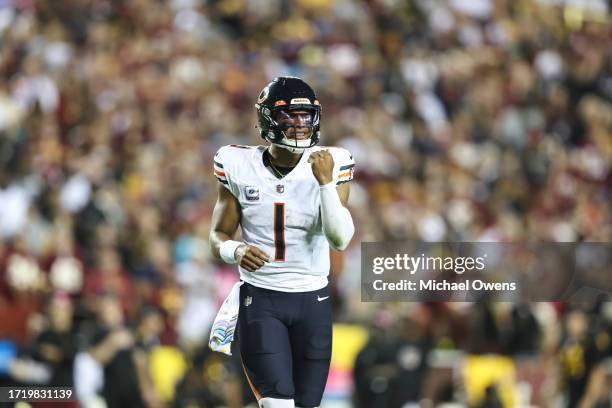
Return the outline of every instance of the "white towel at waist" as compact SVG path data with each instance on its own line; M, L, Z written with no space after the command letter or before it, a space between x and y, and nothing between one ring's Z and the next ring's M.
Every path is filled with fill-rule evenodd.
M233 340L238 317L240 301L240 288L244 281L238 281L233 287L221 306L212 325L209 341L209 347L214 351L220 352L231 356L231 344Z

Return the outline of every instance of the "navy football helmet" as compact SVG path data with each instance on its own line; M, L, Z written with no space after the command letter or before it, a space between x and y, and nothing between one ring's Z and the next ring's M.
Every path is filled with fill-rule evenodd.
M277 77L262 90L255 105L257 111L258 127L262 138L294 153L301 153L307 148L316 145L320 138L320 126L321 106L312 88L301 79L294 77ZM310 128L310 134L308 138L289 137L287 130L297 127L288 123L281 124L276 120L284 114L289 117L291 111L307 111L310 115L309 123L299 125L300 128Z

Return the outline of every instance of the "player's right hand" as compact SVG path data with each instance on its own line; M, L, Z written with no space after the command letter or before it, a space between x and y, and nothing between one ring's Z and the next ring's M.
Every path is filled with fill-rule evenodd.
M270 258L267 254L260 249L254 246L246 244L243 244L236 249L235 254L236 259L239 265L249 271L253 272L260 268L267 262L269 262Z

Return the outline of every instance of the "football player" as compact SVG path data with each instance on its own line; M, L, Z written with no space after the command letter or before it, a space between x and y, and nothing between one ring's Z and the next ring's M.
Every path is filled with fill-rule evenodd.
M278 77L262 90L256 104L259 131L269 146L248 146L230 145L221 148L214 157L214 175L219 180L218 197L213 213L210 240L213 254L229 264L238 264L242 285L239 289L239 304L237 330L243 367L251 388L262 408L316 407L320 404L327 378L331 356L332 330L330 294L328 289L329 249L344 250L353 236L354 224L346 205L349 195L349 182L353 177L354 161L347 149L317 146L320 138L321 105L312 88L298 77ZM239 225L241 230L241 241L233 240Z

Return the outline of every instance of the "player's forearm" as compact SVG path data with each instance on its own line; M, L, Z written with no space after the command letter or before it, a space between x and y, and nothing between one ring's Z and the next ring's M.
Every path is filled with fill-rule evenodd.
M226 188L219 185L218 190L218 198L213 211L211 229L209 237L209 242L213 256L214 256L230 264L235 263L235 250L241 243L231 240L238 227L240 216L240 206L237 200Z
M224 241L231 240L231 237L226 233L219 231L212 230L209 236L209 240L211 251L214 257L221 260L220 253L220 248Z
M211 251L216 258L220 259L229 264L235 264L237 261L235 252L238 247L243 244L242 242L234 241L230 235L224 232L212 230L210 234L209 239Z
M336 190L335 183L330 183L320 187L321 211L323 231L331 247L340 251L346 249L355 231L353 221L350 213L347 208L343 206Z

